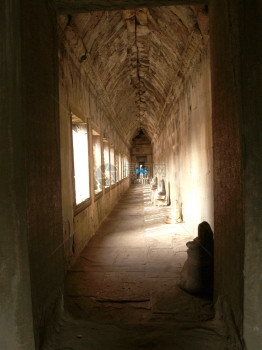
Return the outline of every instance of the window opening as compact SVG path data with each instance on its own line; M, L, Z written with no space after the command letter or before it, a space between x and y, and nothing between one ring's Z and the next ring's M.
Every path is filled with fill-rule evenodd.
M114 148L112 146L110 149L110 171L111 181L111 185L115 184L116 180L115 162L114 152Z
M103 142L103 146L104 146L103 150L104 154L104 174L105 188L111 187L110 186L110 158L109 149L108 140L104 139Z
M74 178L75 206L80 204L90 198L89 172L89 165L88 142L88 131L87 124L80 119L74 115L72 115L72 132L73 154Z
M119 182L119 154L116 154L115 157L115 170L116 178L116 182Z
M101 161L101 142L99 133L92 129L93 152L93 163L94 183L94 191L96 195L102 191L102 180Z
M120 153L119 154L119 179L121 182L122 178L122 157Z
M128 177L129 173L129 165L128 161L127 156L124 156L123 167L124 167L123 172L123 174L124 178Z

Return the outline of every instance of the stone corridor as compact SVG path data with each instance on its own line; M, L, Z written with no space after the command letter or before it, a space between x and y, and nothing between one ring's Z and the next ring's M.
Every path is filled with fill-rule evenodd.
M262 73L262 1L192 0L1 0L1 65L1 168L0 325L0 350L40 350L141 349L242 349L233 334L238 334L243 350L262 350L262 253ZM208 221L214 233L214 308L206 301L187 295L177 288L179 273L186 256L186 242L195 236L200 221ZM163 222L170 208L150 206L148 187L137 186L129 188L136 175L136 167L148 169L148 177L164 178L171 203L182 209L184 224L169 225ZM84 186L76 181L75 162ZM136 138L143 133L148 140Z
M133 185L102 224L98 232L91 240L67 275L65 293L65 309L60 316L53 334L46 343L44 349L67 350L167 349L186 350L214 350L237 349L228 336L225 326L215 317L211 301L189 295L177 287L180 272L187 255L185 243L194 238L187 232L185 224L165 224L165 218L170 212L169 207L157 207L152 205L149 185Z

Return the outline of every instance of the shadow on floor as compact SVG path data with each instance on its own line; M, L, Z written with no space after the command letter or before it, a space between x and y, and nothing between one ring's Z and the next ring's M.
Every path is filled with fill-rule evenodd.
M154 207L151 203L149 185L133 185L104 222L82 253L75 265L68 271L65 286L65 310L61 316L54 333L44 349L69 350L123 350L134 349L219 350L236 349L229 341L222 323L215 319L211 300L193 296L184 292L177 287L181 269L186 259L186 242L195 238L185 228L184 224L165 224L164 220L171 210L167 207Z

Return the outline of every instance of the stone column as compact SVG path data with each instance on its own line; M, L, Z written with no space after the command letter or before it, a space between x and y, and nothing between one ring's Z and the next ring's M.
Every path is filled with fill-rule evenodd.
M25 158L24 121L22 109L21 55L20 14L20 0L1 0L0 5L0 23L1 63L0 67L1 85L0 102L1 110L0 145L1 162L0 201L1 220L0 267L0 327L1 331L0 342L0 348L7 350L34 350L34 344L29 266L26 223L26 181Z
M240 29L240 19L241 9L239 0L210 0L210 32L211 66L212 110L213 146L214 200L214 290L215 302L218 296L222 296L233 312L236 324L242 334L243 310L243 282L244 252L243 179L243 163L242 134L241 125L242 115L240 54L241 50Z
M234 314L236 325L244 337L244 341L248 350L255 350L261 348L262 344L262 276L261 272L262 260L262 198L261 194L262 190L262 138L261 134L262 122L262 42L261 38L262 28L262 1L256 0L251 4L246 0L240 1L212 0L210 5L211 29L212 104L214 151L214 189L215 223L214 227L215 247L215 297L221 295L229 302Z
M243 156L244 160L244 199L245 245L244 276L244 339L248 350L256 350L262 348L262 253L262 132L262 50L262 4L260 0L256 0L252 1L252 5L246 0L244 0L241 15L241 35L242 55L241 59L242 85L243 126L244 144Z

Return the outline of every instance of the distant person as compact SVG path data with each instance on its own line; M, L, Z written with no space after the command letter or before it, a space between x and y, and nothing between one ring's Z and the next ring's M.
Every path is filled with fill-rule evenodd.
M144 173L144 169L142 165L140 168L140 178L143 178Z
M140 171L138 167L136 169L136 175L137 179L138 179L140 175Z

